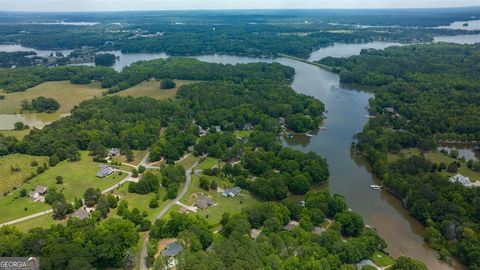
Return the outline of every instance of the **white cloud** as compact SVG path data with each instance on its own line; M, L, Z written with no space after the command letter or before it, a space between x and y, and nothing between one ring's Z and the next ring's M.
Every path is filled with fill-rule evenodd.
M317 8L395 8L418 7L435 7L468 6L480 5L480 0L361 0L284 0L0 0L0 10L50 11L90 11L113 10L147 10L196 9L250 9Z

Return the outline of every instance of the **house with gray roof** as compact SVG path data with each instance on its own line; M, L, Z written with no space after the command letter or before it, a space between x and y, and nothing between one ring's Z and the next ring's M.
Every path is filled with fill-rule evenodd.
M79 218L81 220L83 220L89 217L90 215L90 214L86 209L85 207L81 207L80 209L73 213L73 216Z
M198 208L203 210L209 207L210 206L214 205L215 203L212 199L207 196L203 195L201 195L194 204L194 206L197 206Z
M108 154L109 157L114 157L120 155L120 149L118 148L111 148L111 149Z
M99 169L96 175L97 177L102 178L103 178L110 175L114 172L114 169L111 167L105 164L100 164Z
M165 257L172 257L176 256L181 252L183 251L183 248L178 241L177 241L167 245L165 249L162 251L162 255Z
M40 202L44 202L44 196L48 190L49 189L45 186L41 185L37 185L34 190L33 190L29 192L29 197L33 199L35 202L40 201Z
M240 194L241 190L241 188L237 186L231 189L228 189L228 188L223 191L222 195L225 197L235 197Z

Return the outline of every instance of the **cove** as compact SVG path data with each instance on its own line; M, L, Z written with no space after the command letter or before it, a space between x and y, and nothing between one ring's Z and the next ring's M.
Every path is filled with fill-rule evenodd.
M368 164L365 159L351 155L350 148L354 134L362 129L367 120L367 108L369 99L374 98L372 94L340 86L338 75L309 64L286 58L270 59L253 58L221 55L208 55L195 57L201 61L231 64L253 62L270 62L274 61L295 68L296 74L291 86L298 92L315 97L324 103L328 112L325 122L326 131L320 131L312 137L300 136L295 136L291 139L283 139L284 144L304 152L313 151L320 154L328 160L330 172L328 187L331 192L341 194L345 197L350 208L363 216L365 223L375 228L388 245L387 251L394 257L404 255L419 259L425 263L429 269L465 269L457 262L453 267L438 260L436 251L428 247L423 240L424 226L411 217L398 198L383 190L377 191L370 190L370 184L378 183L378 179L373 175ZM369 44L356 44L358 48L351 48L352 54L364 48L368 48ZM325 55L322 51L316 55ZM328 48L331 52L335 48Z

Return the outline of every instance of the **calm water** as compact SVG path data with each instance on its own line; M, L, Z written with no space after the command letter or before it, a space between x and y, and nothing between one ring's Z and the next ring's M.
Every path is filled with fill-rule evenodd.
M469 21L458 21L454 22L447 26L441 26L437 28L443 29L462 30L472 31L476 30L480 30L480 20L471 20ZM464 26L465 23L469 24L466 26Z
M352 44L336 43L332 46L320 49L312 53L308 61L316 61L329 56L334 57L347 57L352 55L356 55L360 54L361 50L370 48L379 49L383 49L387 47L396 45L400 45L400 43L392 42L383 42L379 41L377 42L373 42L361 44Z
M446 36L438 36L434 37L434 42L444 42L462 44L474 44L480 42L480 34L474 34L472 35L466 35Z
M327 158L330 170L329 188L331 192L344 195L349 206L354 211L362 215L366 223L376 228L378 232L388 243L388 252L394 256L407 255L421 260L426 263L429 269L452 269L454 268L439 261L436 252L428 247L423 240L424 227L411 217L400 201L389 193L384 191L372 191L369 186L379 181L371 174L367 161L359 157L352 157L349 150L353 134L362 129L367 120L366 115L366 107L373 94L340 87L338 75L323 70L308 64L289 59L281 58L274 61L296 68L296 74L292 86L297 92L313 96L325 103L328 117L325 122L326 131L322 131L310 138L303 136L296 136L292 139L284 140L285 144L302 151L314 151ZM262 61L264 59L214 55L197 57L203 61L230 64ZM366 45L356 44L360 47L351 51L358 51ZM455 269L463 269L458 265Z
M53 52L61 52L65 55L71 54L70 53L74 50L54 50L56 51L48 50L39 50L32 48L26 47L21 45L15 44L8 45L4 44L0 44L0 51L10 52L23 51L34 51L40 56L48 56Z
M253 58L219 55L196 56L201 61L229 64L256 62L269 62L276 61L295 68L296 74L292 86L297 92L313 96L325 103L328 117L325 122L327 129L310 138L303 136L296 136L292 139L284 140L285 144L302 151L315 151L328 159L330 170L329 190L334 193L345 195L349 207L364 217L366 223L376 228L379 233L388 243L388 251L394 256L407 255L421 260L426 263L429 269L454 269L436 259L436 252L425 245L422 236L424 232L423 226L411 217L398 199L384 191L372 191L368 185L377 182L365 160L359 157L352 157L349 150L354 134L362 129L367 120L366 116L367 112L368 101L373 94L340 87L338 75L323 70L311 65L286 58L272 59ZM375 42L367 44L336 44L331 47L321 49L313 53L310 60L318 60L327 56L344 57L360 53L361 49L374 47L380 49L397 43ZM121 58L114 68L118 70L136 61L168 57L163 54L123 54L119 52L113 52ZM16 120L11 120L8 125L12 125ZM5 123L1 115L0 124ZM458 265L455 269L462 269Z

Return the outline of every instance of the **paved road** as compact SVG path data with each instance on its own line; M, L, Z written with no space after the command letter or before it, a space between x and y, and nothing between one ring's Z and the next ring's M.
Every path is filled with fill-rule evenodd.
M44 211L27 216L17 219L13 220L0 224L0 227L8 225L16 224L17 223L31 219L44 215L48 214L53 212L53 209L49 209ZM125 171L121 171L127 173L127 176L119 182L114 185L103 190L102 193L106 193L116 188L121 185L127 181L131 180L131 173Z
M160 219L169 211L172 206L179 202L179 201L186 193L191 183L191 174L193 169L198 163L197 161L192 167L185 171L186 181L177 197L164 207L157 215L154 221L158 219ZM149 239L149 234L148 232L144 239L143 245L142 246L140 262L140 270L147 270L148 268L146 262L147 255L147 251Z
M137 167L137 170L139 166L142 166L146 168L147 169L159 169L159 166L153 166L148 164L148 160L150 152L147 152L147 153L141 161Z

